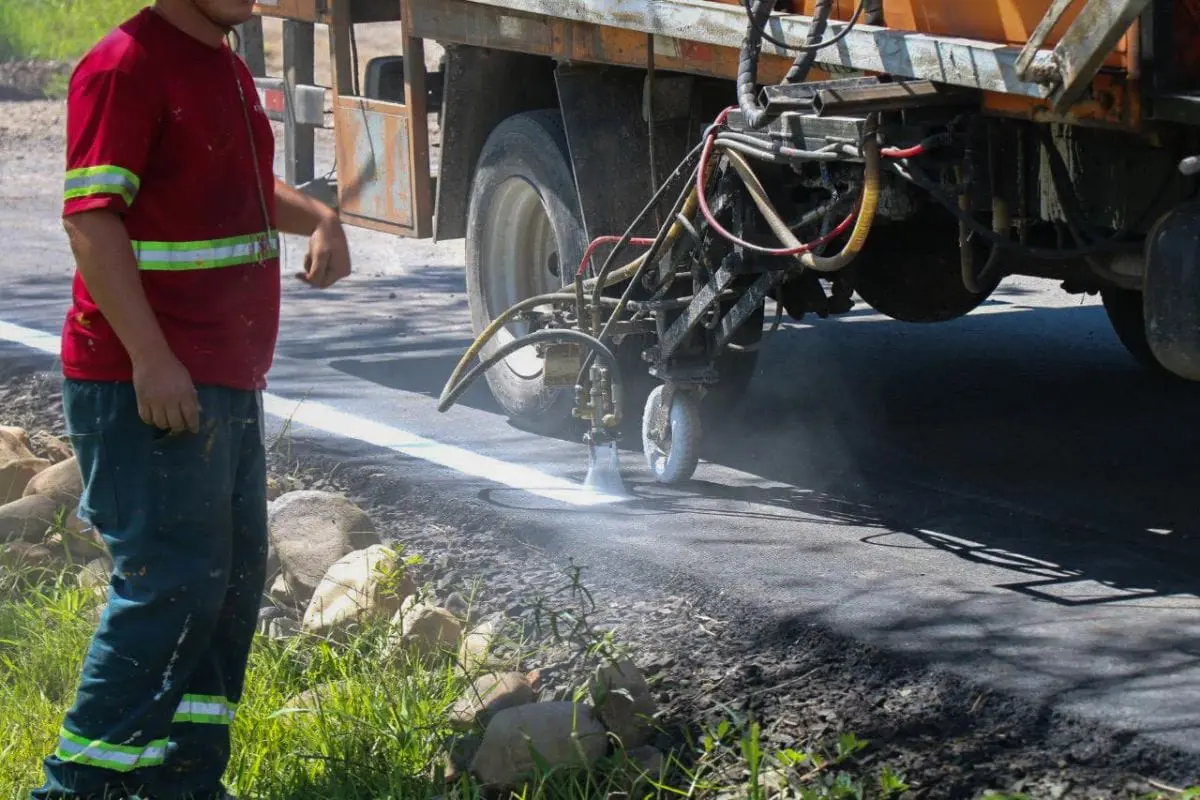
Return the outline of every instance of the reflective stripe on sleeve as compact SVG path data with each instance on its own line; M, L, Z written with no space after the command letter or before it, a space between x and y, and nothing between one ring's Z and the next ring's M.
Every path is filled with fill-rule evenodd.
M276 258L279 253L279 232L272 230L269 235L255 234L215 240L179 242L132 241L133 249L141 270L154 271L184 271L210 269L254 263L262 259Z
M140 179L127 169L110 165L103 165L74 169L66 172L64 186L64 199L68 200L96 195L109 194L119 195L123 199L127 206L131 206L140 186Z
M236 714L237 705L220 696L196 695L184 695L182 700L173 718L173 723L228 725L232 724Z
M164 739L153 741L143 746L117 745L97 740L90 741L63 728L62 727L55 756L63 762L92 766L122 772L127 772L140 768L161 765L165 761L168 741Z

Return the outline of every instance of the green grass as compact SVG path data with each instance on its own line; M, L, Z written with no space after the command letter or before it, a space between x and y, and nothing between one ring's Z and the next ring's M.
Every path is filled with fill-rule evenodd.
M82 55L110 30L148 4L151 0L0 0L0 61L23 59L71 60Z
M282 642L259 638L253 651L246 694L233 729L234 749L228 776L229 787L241 798L322 798L326 800L421 800L481 797L484 791L467 776L447 787L442 769L453 740L447 712L468 681L451 662L427 663L400 652L388 656L386 625L380 624L339 645L309 636ZM632 799L711 797L736 786L747 800L766 798L765 785L788 779L802 798L894 797L903 794L903 778L886 770L842 772L866 744L847 734L824 748L765 753L757 723L743 721L741 725L726 722L670 755L663 777L646 775L618 750L590 771L540 772L515 797L531 800L589 800L624 795ZM94 626L92 614L99 601L97 594L77 588L67 576L0 571L0 800L24 800L30 788L42 782L41 760L53 747L62 718L73 697L81 661ZM325 686L315 707L293 702L303 691Z

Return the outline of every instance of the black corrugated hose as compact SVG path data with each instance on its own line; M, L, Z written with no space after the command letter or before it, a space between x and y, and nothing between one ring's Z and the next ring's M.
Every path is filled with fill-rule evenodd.
M784 79L784 83L791 84L801 83L805 81L820 49L815 46L820 44L833 10L834 0L816 0L813 17L813 22L809 29L804 45L806 49L798 54ZM847 31L856 23L858 14L862 12L865 3L860 2L857 8L856 17L848 24Z
M758 102L757 91L757 74L764 32L775 5L775 0L754 0L749 8L750 21L742 48L737 83L738 106L744 117L747 127L752 129L761 127L766 120L767 112ZM785 79L785 83L799 83L804 81L816 59L816 54L823 46L834 43L837 37L829 42L821 42L833 10L834 0L817 0L814 9L813 20L804 43L804 49L796 58ZM860 1L855 17L850 23L843 35L853 26L865 5Z
M751 129L761 127L766 118L767 112L760 104L757 97L757 72L762 43L762 32L774 8L775 0L754 0L750 13L751 18L741 51L737 84L737 95L738 105L744 117L745 124Z

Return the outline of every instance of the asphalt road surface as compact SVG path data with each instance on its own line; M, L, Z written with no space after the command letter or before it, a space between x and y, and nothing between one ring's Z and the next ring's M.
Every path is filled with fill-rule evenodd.
M435 412L435 396L469 340L460 241L434 245L352 230L356 275L324 294L285 278L285 312L269 401L276 425L291 415L297 440L353 460L375 460L386 475L437 497L464 514L475 508L525 527L549 546L614 570L685 577L700 592L753 605L770 618L815 621L874 645L923 657L985 683L1200 752L1200 615L1195 464L1200 445L1195 389L1149 380L1118 344L1097 301L1064 295L1052 283L1009 279L986 306L961 321L928 327L890 322L864 309L840 320L787 326L770 340L744 409L710 434L694 483L670 490L651 482L638 452L627 451L622 466L633 500L602 504L578 489L587 464L582 444L531 436L508 425L481 383L445 416ZM69 287L70 261L58 220L61 150L51 137L0 150L0 360L32 358L50 368ZM285 255L291 269L301 261L304 242L289 238Z

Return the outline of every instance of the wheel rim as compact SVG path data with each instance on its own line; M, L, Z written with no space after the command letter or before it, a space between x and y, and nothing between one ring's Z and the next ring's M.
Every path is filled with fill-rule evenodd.
M514 177L503 182L497 189L486 215L483 234L483 296L489 321L516 303L533 296L555 291L562 286L559 254L553 228L541 198L535 187L524 178ZM509 370L522 379L535 379L543 372L543 360L532 347L524 347L507 357L504 363ZM529 332L529 323L512 322L492 339L491 351Z
M671 409L666 412L667 416L666 423L663 429L661 438L651 436L648 442L650 449L647 455L651 469L656 475L662 475L671 456L672 428ZM663 414L663 403L660 395L655 405L655 414Z

